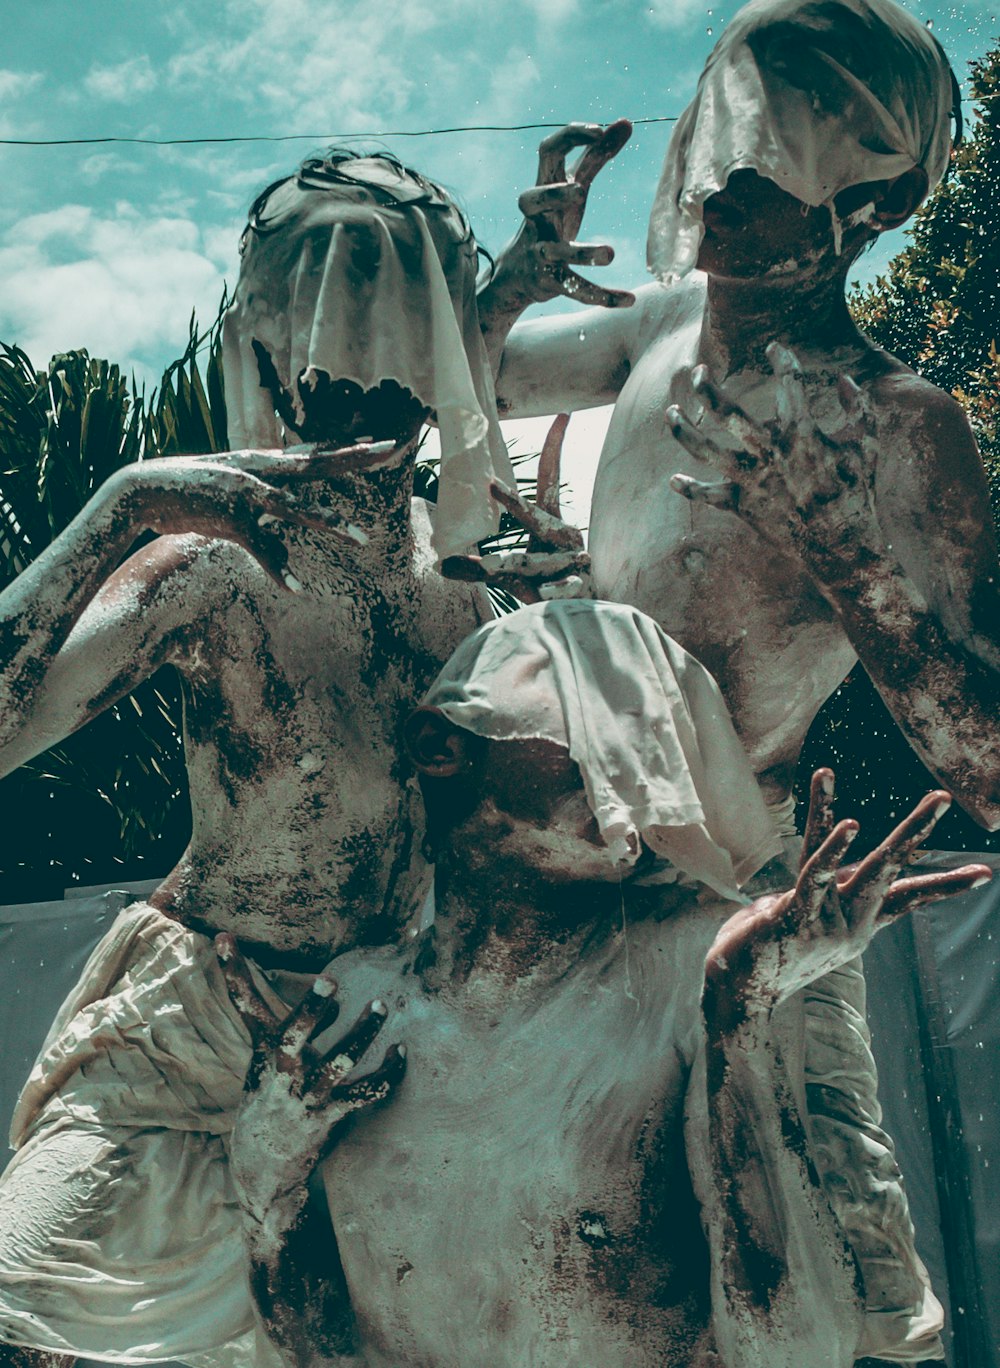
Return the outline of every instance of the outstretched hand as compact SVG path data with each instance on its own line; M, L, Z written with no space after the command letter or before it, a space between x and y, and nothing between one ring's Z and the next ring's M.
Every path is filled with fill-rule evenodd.
M671 478L671 488L692 502L704 503L734 513L776 548L817 570L876 548L879 536L873 496L876 461L876 422L863 393L851 378L841 374L836 385L843 421L832 436L821 430L810 410L801 368L795 353L774 342L766 351L776 379L776 414L770 422L756 422L702 364L690 376L693 393L704 404L704 417L697 423L678 405L671 405L666 416L674 437L690 454L710 467L715 478L700 480L678 473Z
M361 442L342 449L314 446L277 450L255 450L162 458L125 466L108 481L108 492L133 508L135 524L161 535L193 533L233 541L246 549L279 586L294 591L302 588L289 567L283 539L270 529L282 522L315 529L354 551L366 544L367 535L336 510L319 505L311 490L303 496L293 487L337 475L377 469L393 461L396 451L394 442Z
M494 479L489 486L494 497L529 535L526 549L498 551L479 556L452 556L445 559L440 570L446 578L495 586L528 604L555 599L590 597L589 579L590 563L581 531L560 517L559 493L562 446L569 418L558 414L548 432L539 461L535 503L529 503L516 491Z
M584 304L615 308L633 304L634 296L629 292L601 287L579 275L572 266L607 266L614 258L613 248L606 244L587 244L576 241L591 184L604 166L617 155L632 133L632 124L622 118L604 128L597 124L574 123L545 138L540 145L537 184L521 194L518 203L524 219L515 237L499 255L487 288L491 307L519 309L563 295ZM566 156L579 146L585 149L571 170L566 167ZM489 307L481 296L481 316Z
M840 864L859 829L856 821L833 822L833 772L824 769L814 774L799 874L795 887L783 894L763 896L731 917L720 930L706 960L704 1011L709 1028L725 1033L753 1019L763 1017L791 995L863 952L879 929L898 916L919 907L988 882L993 875L987 866L972 864L956 870L898 878L950 805L950 795L940 789L925 796L905 820L874 850L855 866L844 868Z
M262 1221L280 1199L301 1194L311 1173L331 1142L332 1133L344 1119L387 1098L405 1075L405 1049L392 1044L378 1069L356 1077L354 1070L383 1027L387 1013L383 1003L372 1001L349 1030L327 1049L319 1051L312 1042L337 1019L336 983L326 970L319 975L298 1006L284 1020L277 1018L256 988L249 969L230 935L219 935L214 942L230 997L250 1035L253 1051L244 1094L230 1138L230 1168L241 1206L255 1221Z

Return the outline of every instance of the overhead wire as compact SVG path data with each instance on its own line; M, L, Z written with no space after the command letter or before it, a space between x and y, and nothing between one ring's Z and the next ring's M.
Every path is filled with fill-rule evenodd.
M301 141L327 142L333 143L353 139L407 138L478 132L513 132L563 128L566 122L541 122L512 125L473 125L417 130L382 130L378 131L273 135L251 135L160 139L128 136L103 136L83 138L27 139L0 138L0 146L46 147L51 146L74 146L108 144L124 144L158 146L181 146L219 144ZM630 120L633 125L642 125L676 121L678 116L652 116Z

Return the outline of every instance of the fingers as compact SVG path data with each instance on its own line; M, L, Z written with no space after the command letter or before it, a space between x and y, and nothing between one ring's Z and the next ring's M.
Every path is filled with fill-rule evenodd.
M299 1004L284 1022L276 1050L275 1063L279 1072L302 1075L304 1069L302 1056L304 1048L313 1037L333 1023L339 1013L339 1005L336 1000L337 983L328 970L318 976Z
M734 481L701 482L683 474L675 473L669 481L672 490L692 502L703 503L730 512L739 512L740 488Z
M225 932L215 937L215 949L230 998L245 1025L256 1049L259 1043L273 1039L280 1029L280 1022L260 994L253 981L248 965L238 949L234 938Z
M578 147L599 144L606 133L600 124L578 122L569 124L540 141L537 180L540 186L565 181L567 177L565 160L567 155Z
M811 782L809 805L803 842L802 860L803 864L825 841L834 827L834 808L835 788L833 771L828 768L821 768L814 772Z
M362 529L347 520L338 512L313 502L289 491L276 489L260 496L260 502L263 507L263 518L258 515L257 526L267 526L267 517L317 530L353 549L366 546L369 539Z
M602 130L598 138L590 142L579 159L571 174L574 181L588 189L603 167L620 152L631 136L633 129L632 123L626 119L618 119Z
M633 292L599 286L567 269L559 276L559 286L561 293L579 303L586 305L613 309L630 307L636 302Z
M942 789L926 795L903 822L874 850L861 861L850 878L841 885L841 895L845 901L881 904L897 874L910 857L929 836L940 819L948 810L951 804L951 796Z
M307 1082L313 1105L320 1105L327 1100L332 1090L351 1072L368 1049L385 1023L388 1010L382 1001L375 1000L366 1007L345 1036L340 1039L315 1065Z
M796 899L792 906L797 908L797 919L807 922L819 916L828 892L835 883L837 871L847 850L858 834L859 828L857 821L845 820L835 826L815 851L804 863L796 885Z
M569 414L559 414L554 419L545 438L540 456L536 484L536 509L555 518L560 518L560 483L562 448L569 421Z
M500 504L546 549L563 549L575 551L582 549L583 537L579 530L535 505L528 503L514 490L497 480L491 480L490 491ZM556 480L556 489L558 489L558 455L557 451Z
M861 390L851 377L842 374L838 380L838 397L849 423L856 423L861 422L867 417L867 411Z
M894 882L887 893L880 912L880 920L888 920L934 902L988 884L992 878L992 870L987 866L973 864L954 870L916 876Z
M668 406L665 416L666 421L675 440L696 459L715 466L728 476L735 475L740 468L753 469L758 462L753 450L734 452L724 447L702 427L695 423L677 404Z
M542 241L537 244L535 250L540 260L546 264L579 265L601 267L611 264L615 255L614 250L609 244L586 244L570 241Z
M525 218L535 219L541 216L562 213L582 213L586 199L586 188L571 182L565 182L558 184L544 184L531 187L520 194L518 201L518 207ZM556 228L552 227L551 237L556 238Z
M403 1045L395 1044L389 1048L380 1067L368 1075L334 1089L330 1100L336 1100L348 1112L366 1107L385 1099L402 1080L406 1069L406 1051Z
M558 579L570 574L582 574L589 570L590 562L589 555L582 551L565 551L549 553L538 553L509 551L489 553L483 556L455 556L446 558L442 563L441 572L448 579L497 585L504 588L508 580L524 580L536 582Z

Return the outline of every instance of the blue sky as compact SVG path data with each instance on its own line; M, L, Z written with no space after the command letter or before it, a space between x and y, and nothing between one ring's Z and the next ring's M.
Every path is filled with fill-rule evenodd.
M84 346L152 380L184 344L191 307L210 320L225 280L235 277L236 246L248 204L257 190L335 135L473 124L513 124L677 115L686 104L710 46L738 6L724 0L506 0L177 0L168 6L145 0L48 0L43 6L3 0L5 40L0 66L0 138L179 137L311 134L303 142L164 148L126 146L0 148L0 339L19 343L40 366L53 351ZM533 181L538 133L477 133L381 140L409 162L459 192L481 242L496 251L517 227L517 193ZM643 281L645 221L671 126L645 124L595 186L583 237L612 242L618 260L599 276L621 286ZM911 3L912 11L932 23L964 82L968 58L983 52L999 32L997 10L975 3L940 8Z

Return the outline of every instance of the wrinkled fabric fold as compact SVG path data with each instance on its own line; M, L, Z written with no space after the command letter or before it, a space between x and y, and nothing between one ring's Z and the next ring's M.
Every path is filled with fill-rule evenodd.
M441 473L432 544L439 558L461 553L497 530L499 510L488 489L491 476L513 485L515 481L497 418L493 380L475 305L475 246L457 210L442 198L424 204L404 202L409 180L384 162L363 158L351 163L352 173L373 183L315 185L292 178L275 188L261 210L263 231L248 233L235 300L225 319L223 350L230 442L235 447L278 447L301 440L284 432L269 392L261 386L253 341L267 349L283 385L295 399L297 378L319 372L369 390L390 379L407 390L435 414L441 441ZM380 202L382 190L403 202L396 205Z
M834 205L835 196L851 185L892 179L918 166L926 171L931 189L942 179L950 152L951 72L943 51L923 25L891 0L831 0L805 5L799 0L752 0L732 20L709 57L695 95L674 129L651 214L647 247L648 269L666 283L694 269L704 232L702 208L709 196L724 189L733 170L751 168L806 204L830 209L838 253L842 226Z
M623 864L633 864L640 853L639 838L684 873L727 897L742 901L738 887L782 848L717 685L707 670L636 608L607 602L563 601L526 607L482 627L458 648L424 699L458 726L494 740L543 739L564 747L580 769L590 806L606 845Z

